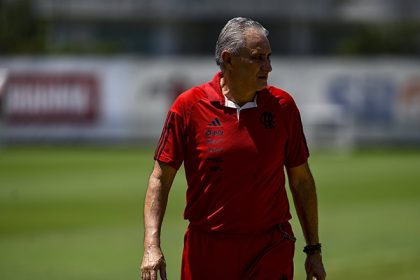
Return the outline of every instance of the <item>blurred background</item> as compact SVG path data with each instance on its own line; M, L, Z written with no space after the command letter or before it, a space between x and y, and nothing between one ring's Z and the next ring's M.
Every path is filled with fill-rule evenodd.
M148 177L153 164L153 151L169 106L179 93L192 86L209 81L218 70L213 53L218 34L229 18L239 16L250 17L259 21L270 31L269 37L273 53L270 83L290 92L300 108L306 135L312 154L310 162L319 187L321 227L321 237L325 245L324 256L331 279L420 279L420 147L420 2L415 0L294 0L227 0L31 0L0 0L0 279L136 279L142 252L142 204ZM166 254L170 279L178 279L184 224L182 217L186 184L181 170L171 194L164 226L163 244ZM296 278L303 279L301 247L304 243L295 217L293 223L298 239L296 257Z

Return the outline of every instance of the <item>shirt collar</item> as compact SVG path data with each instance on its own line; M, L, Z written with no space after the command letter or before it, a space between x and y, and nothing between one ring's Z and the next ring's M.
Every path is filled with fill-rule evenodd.
M248 102L241 106L237 105L237 104L230 100L225 96L224 97L224 106L230 108L234 108L243 110L244 109L254 108L257 107L257 97L258 93L257 93L254 98L253 101Z
M224 104L225 102L224 96L221 89L220 82L220 81L223 76L222 72L220 70L213 78L209 83L209 87L210 86L207 91L207 94L210 102L217 102L221 104Z

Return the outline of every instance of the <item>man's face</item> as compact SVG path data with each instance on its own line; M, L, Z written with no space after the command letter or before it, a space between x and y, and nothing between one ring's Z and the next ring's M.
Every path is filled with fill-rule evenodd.
M258 91L264 89L267 85L268 75L272 70L270 58L271 54L271 48L267 37L261 32L255 29L250 28L245 31L245 48L241 48L238 55L232 55L231 76L237 83L241 85L241 89L245 91Z

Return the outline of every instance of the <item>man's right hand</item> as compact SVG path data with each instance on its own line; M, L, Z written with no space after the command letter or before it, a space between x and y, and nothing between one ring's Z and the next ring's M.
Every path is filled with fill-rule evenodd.
M159 270L161 280L167 280L166 273L166 264L165 259L160 247L155 245L151 245L144 249L144 254L141 266L141 280L157 280L158 278L157 274Z

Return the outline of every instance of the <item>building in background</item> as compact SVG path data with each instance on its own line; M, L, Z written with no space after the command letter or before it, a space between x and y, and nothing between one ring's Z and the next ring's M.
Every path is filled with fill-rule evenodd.
M10 25L17 25L21 19L19 32L26 36L26 42L31 34L38 34L42 39L33 38L31 48L26 47L26 53L103 53L128 53L146 55L209 55L213 53L215 39L227 19L237 16L247 16L259 20L271 31L270 38L274 53L281 55L371 55L384 54L412 56L420 54L420 2L415 0L264 0L257 1L251 0L69 0L2 0L3 29L14 30ZM21 16L12 16L20 13Z

